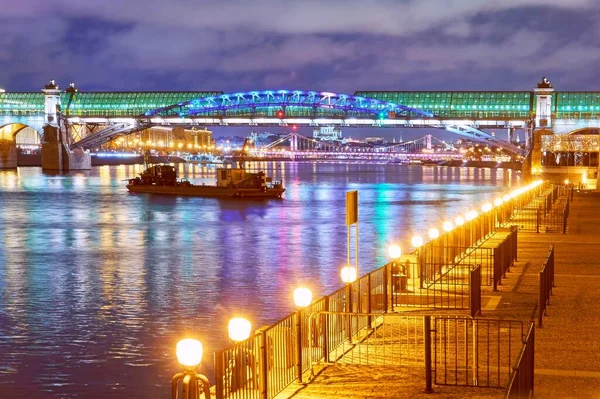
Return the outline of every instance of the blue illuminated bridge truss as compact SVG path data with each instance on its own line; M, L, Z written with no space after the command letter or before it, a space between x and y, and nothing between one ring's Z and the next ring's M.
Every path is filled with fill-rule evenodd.
M397 116L431 118L433 113L395 103L370 98L325 92L280 90L276 91L256 91L228 94L198 98L145 112L144 117L167 117L178 116L183 118L196 117L249 117L302 118L361 118L384 119Z

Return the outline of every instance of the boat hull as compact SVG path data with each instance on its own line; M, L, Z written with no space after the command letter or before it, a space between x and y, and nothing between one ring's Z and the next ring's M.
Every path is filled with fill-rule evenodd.
M181 185L175 186L162 186L154 185L130 184L126 186L130 192L137 193L145 193L171 195L207 197L214 198L280 198L285 191L285 188L267 188L266 190L258 188L234 188L210 186L185 186Z

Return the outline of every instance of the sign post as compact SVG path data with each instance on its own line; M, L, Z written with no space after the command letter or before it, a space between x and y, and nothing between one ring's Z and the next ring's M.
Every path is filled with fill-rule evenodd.
M346 214L347 236L347 262L350 267L350 250L351 230L351 226L354 225L355 227L355 261L356 275L359 276L358 271L358 191L356 190L346 192Z

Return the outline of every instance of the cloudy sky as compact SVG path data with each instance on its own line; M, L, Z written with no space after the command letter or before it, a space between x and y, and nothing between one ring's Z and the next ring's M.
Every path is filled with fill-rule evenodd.
M590 0L240 0L224 1L201 0L19 0L4 2L0 16L0 86L11 91L37 91L52 77L63 87L73 80L81 90L215 90L232 91L287 88L351 92L358 90L530 90L542 76L547 76L559 90L600 90L600 0Z

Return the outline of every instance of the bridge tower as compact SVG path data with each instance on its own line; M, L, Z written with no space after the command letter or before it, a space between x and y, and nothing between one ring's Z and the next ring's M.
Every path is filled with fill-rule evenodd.
M42 91L44 93L45 103L44 121L44 125L49 125L55 127L59 127L58 111L60 111L61 101L60 97L61 93L59 87L55 82L55 80L50 80L50 83L46 85Z
M523 174L528 177L542 172L542 135L553 135L552 110L552 96L555 88L544 76L534 89L536 97L535 112L535 117L531 142L526 135L526 145L530 150L528 156L523 163Z
M44 124L43 128L44 134L41 151L42 159L42 170L49 170L63 171L74 170L87 170L91 169L91 156L88 151L84 151L81 149L76 149L72 152L69 146L73 140L69 131L70 127L65 119L61 119L61 102L60 98L61 92L54 80L51 80L49 84L42 89L45 99L45 103ZM74 88L74 84L70 87Z
M431 134L427 134L426 137L426 148L427 150L431 150L432 148L432 136Z

